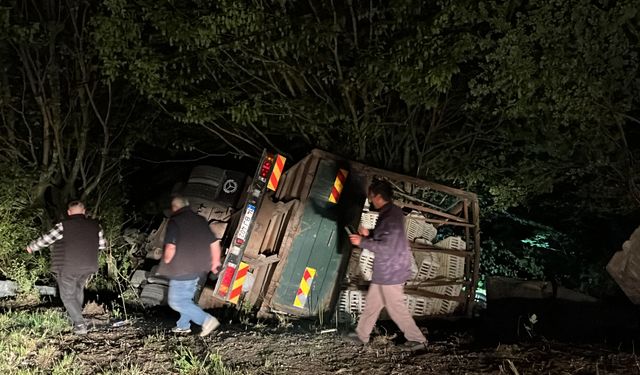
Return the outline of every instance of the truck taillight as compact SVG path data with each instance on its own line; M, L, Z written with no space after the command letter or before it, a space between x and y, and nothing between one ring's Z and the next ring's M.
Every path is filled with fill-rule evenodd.
M266 179L272 167L273 159L274 158L270 155L271 156L266 157L261 167L260 172L260 176Z
M225 269L221 284L219 288L218 292L221 297L225 297L226 296L228 292L235 272L236 266L236 265L232 263L228 263Z

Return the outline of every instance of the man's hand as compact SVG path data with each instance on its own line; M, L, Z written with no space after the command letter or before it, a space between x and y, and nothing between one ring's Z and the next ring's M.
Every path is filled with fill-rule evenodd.
M364 237L368 237L370 233L368 229L361 226L358 229L358 234L359 234Z
M217 275L219 273L222 266L220 262L214 262L212 265L211 271L212 273Z
M27 246L26 249L26 251L30 254L34 253L33 252L33 250L29 247L31 246Z
M353 235L349 235L349 239L352 245L359 247L360 247L362 236L361 236L357 234L351 234Z
M221 256L222 248L221 250L220 240L217 240L210 244L210 250L212 262L211 271L212 273L217 275L220 271L221 265L221 259L220 261Z

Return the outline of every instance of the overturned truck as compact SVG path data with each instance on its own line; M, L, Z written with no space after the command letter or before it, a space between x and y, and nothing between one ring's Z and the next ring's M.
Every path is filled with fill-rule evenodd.
M374 254L366 249L353 248L349 242L345 226L374 228L377 215L367 200L367 187L373 179L386 179L394 186L395 203L405 210L406 231L414 259L412 278L406 285L406 303L414 317L449 316L469 316L472 312L479 270L480 248L479 208L477 196L472 193L365 165L319 150L313 150L310 154L289 168L285 168L285 160L283 156L264 153L254 177L247 184L234 213L218 209L230 217L224 223L225 234L223 244L227 254L220 275L214 285L206 285L201 293L200 304L207 308L226 303L255 308L259 316L285 314L301 317L335 317L342 321L359 316L366 301L366 291L371 278Z

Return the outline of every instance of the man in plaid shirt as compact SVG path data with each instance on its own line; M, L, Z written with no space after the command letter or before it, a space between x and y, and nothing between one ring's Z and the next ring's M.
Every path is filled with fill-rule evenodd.
M55 225L52 229L31 243L26 248L27 252L32 253L46 247L51 247L51 268L56 277L62 301L70 318L74 325L74 334L87 334L87 326L82 316L82 306L84 298L84 286L89 278L98 268L98 251L107 247L103 232L97 221L86 217L84 204L80 201L73 201L69 203L67 212L68 218Z

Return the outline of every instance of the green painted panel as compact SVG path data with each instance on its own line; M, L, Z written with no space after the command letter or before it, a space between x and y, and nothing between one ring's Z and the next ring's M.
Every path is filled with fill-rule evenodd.
M299 315L317 315L319 311L327 308L338 281L338 274L344 257L348 252L349 247L345 242L346 236L342 233L339 225L342 199L336 205L328 201L338 170L335 162L321 159L308 198L303 209L300 231L293 242L277 289L272 302L273 308ZM314 268L316 272L306 304L303 309L293 306L295 299L304 271L306 267Z

